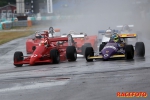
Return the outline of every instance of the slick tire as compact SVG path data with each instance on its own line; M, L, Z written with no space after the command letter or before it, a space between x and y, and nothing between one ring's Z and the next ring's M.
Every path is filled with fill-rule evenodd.
M50 52L50 58L51 58L53 62L51 63L56 64L60 63L60 57L59 53L57 49L52 49Z
M14 53L14 57L13 60L14 58L14 63L16 62L23 61L23 53L19 51L18 51ZM14 64L16 67L22 67L23 64Z
M126 45L125 48L125 56L126 60L129 60L134 58L134 50L133 45Z
M144 57L145 55L145 46L143 42L136 42L135 47L135 53L137 56Z
M99 48L99 52L101 52L101 51L104 47L106 44L100 44Z
M66 49L66 56L68 61L76 61L77 57L77 52L75 46L68 46Z
M92 47L87 47L85 51L85 57L87 62L92 62L94 60L92 59L88 59L89 56L94 56L94 51Z
M85 51L87 47L92 47L91 43L85 43L82 47L82 55L86 56L85 55Z

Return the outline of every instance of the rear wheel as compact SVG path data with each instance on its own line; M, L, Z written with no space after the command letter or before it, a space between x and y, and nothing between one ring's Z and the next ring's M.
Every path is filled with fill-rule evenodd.
M135 47L135 53L137 56L144 57L145 55L145 46L143 42L136 42Z
M66 49L66 54L68 61L76 61L77 57L77 52L75 46L68 46Z
M52 49L50 52L50 57L53 61L53 64L58 64L60 61L60 57L59 53L57 49Z
M92 59L88 59L89 56L94 56L94 51L92 47L87 47L85 51L85 57L87 62L92 62L94 60Z
M18 51L14 53L14 63L16 63L22 61L23 61L23 53L19 51ZM17 67L22 67L23 64L13 64Z
M132 45L126 45L125 48L125 57L128 61L128 59L133 59L134 57L134 49Z

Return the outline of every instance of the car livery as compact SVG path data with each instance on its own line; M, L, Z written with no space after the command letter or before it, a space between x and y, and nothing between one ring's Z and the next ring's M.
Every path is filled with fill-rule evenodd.
M65 37L69 34L71 34L73 38L76 48L78 54L84 55L85 53L86 46L87 47L93 47L95 51L97 48L97 36L95 35L91 35L89 36L85 33L78 33L74 31L71 31L67 34L62 34L61 37Z
M20 51L16 51L14 54L14 59L13 57L14 63L14 65L17 67L22 67L24 63L25 64L28 64L32 66L32 65L41 64L49 63L58 64L60 62L69 60L67 61L76 61L77 57L77 54L75 46L69 45L67 45L72 43L67 43L71 40L69 39L72 39L71 35L68 35L68 37L63 37L51 38L47 37L47 34L42 34L43 36L43 40L39 43L39 47L38 45L30 56L24 56L22 52Z
M40 34L45 34L46 36L50 38L55 37L60 37L60 32L59 34L60 30L61 29L53 29L53 27L50 27L48 32L48 30L46 30L36 31L35 34L34 38L30 38L26 40L26 50L27 54L32 54L35 49L43 39L43 36ZM39 36L36 36L37 35Z
M133 59L134 57L134 55L141 56L139 57L144 57L145 55L145 46L143 42L136 42L135 44L135 48L134 50L134 46L125 42L126 38L136 38L137 35L135 34L118 34L123 41L120 43L112 42L110 41L107 43L106 44L102 49L103 50L100 50L98 54L94 55L94 51L92 47L87 47L85 53L85 59L89 62L94 60L92 59L98 59L109 60L111 58L118 58Z

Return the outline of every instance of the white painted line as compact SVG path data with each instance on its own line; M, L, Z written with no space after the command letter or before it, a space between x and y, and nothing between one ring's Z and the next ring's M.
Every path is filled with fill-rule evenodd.
M8 88L0 89L0 92L9 92L22 90L33 89L43 88L55 86L68 84L66 83L70 82L68 80L64 80L62 81L49 82L43 83L36 83L31 85L21 86L21 85L14 87Z

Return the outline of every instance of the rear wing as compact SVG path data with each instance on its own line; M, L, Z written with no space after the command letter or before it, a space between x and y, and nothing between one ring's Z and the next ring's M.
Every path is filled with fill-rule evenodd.
M121 28L125 26L126 25L119 25L116 27ZM134 25L127 25L130 27L134 27Z
M98 33L105 34L106 32L106 30L99 30ZM119 30L112 30L112 33L117 32L115 33L119 33Z
M106 30L99 30L98 33L106 33Z
M122 38L136 38L137 36L137 34L133 33L127 34L129 33L125 34L120 34L118 35Z

